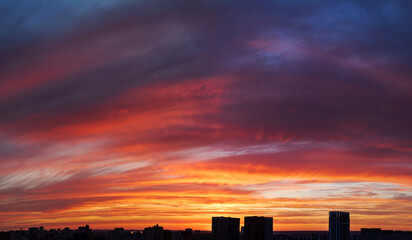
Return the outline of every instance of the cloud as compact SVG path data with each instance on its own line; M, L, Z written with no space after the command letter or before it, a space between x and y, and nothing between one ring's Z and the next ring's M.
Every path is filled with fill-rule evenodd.
M181 223L208 230L211 215L278 215L279 229L325 229L327 222L320 216L332 209L347 210L354 214L354 227L379 225L409 229L406 212L411 211L406 193L410 191L412 146L411 130L411 73L409 65L412 56L409 1L313 1L304 3L296 1L216 1L60 1L52 4L3 1L0 7L5 14L0 14L0 189L0 218L9 217L8 223L0 224L1 229L17 228L22 225L73 226L86 222L101 228L112 228L114 222L135 228L134 223L141 227L160 222L175 230Z

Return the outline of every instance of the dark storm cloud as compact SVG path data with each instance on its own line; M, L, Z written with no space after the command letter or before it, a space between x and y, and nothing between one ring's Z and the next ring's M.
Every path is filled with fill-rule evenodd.
M105 101L126 90L144 84L148 84L223 75L231 75L238 79L233 88L226 93L221 116L208 116L207 120L236 128L262 130L269 135L278 132L284 132L286 137L309 139L313 137L327 139L364 136L370 134L374 137L394 138L410 141L410 109L412 100L409 92L411 85L406 61L410 58L410 43L411 33L407 24L411 19L405 11L410 3L402 1L391 2L323 1L299 4L283 1L271 3L260 1L253 3L245 1L235 2L178 1L161 4L153 3L138 4L132 3L116 6L113 14L99 13L89 6L84 6L84 11L103 21L94 20L87 27L77 31L74 27L64 40L56 40L51 50L58 51L62 48L68 48L72 50L69 56L49 60L61 61L70 65L78 59L89 57L97 62L91 69L86 66L68 72L49 83L39 84L11 95L0 103L1 122L6 123L29 115L51 116ZM53 6L40 6L30 17L13 28L27 36L25 25L34 25L28 29L43 34L54 29L48 29L43 21L37 20L43 11L52 10ZM10 30L19 22L14 11L5 23ZM34 45L40 60L43 54L48 54L48 47ZM70 22L57 18L58 26L65 29ZM72 13L71 18L85 20L85 14ZM53 13L42 17L48 20L55 19ZM143 12L142 6L149 10L142 14L134 14ZM62 6L55 6L57 13ZM250 44L257 41L257 45Z
M68 62L94 54L98 55L95 51L102 51L115 58L113 63L110 59L91 69L81 70L59 78L53 83L38 85L1 102L2 123L12 121L20 117L41 113L53 114L67 111L103 101L132 87L160 81L180 81L185 79L230 74L236 76L240 81L228 95L222 111L228 113L222 117L211 116L214 120L243 128L254 127L276 132L283 131L292 136L299 135L306 138L314 134L331 138L349 135L348 130L355 130L354 135L371 133L409 140L411 112L406 110L411 105L409 73L405 60L410 58L410 47L408 43L411 35L407 27L410 17L404 10L408 2L378 3L359 3L355 1L343 1L306 3L299 7L287 2L271 3L262 2L253 3L242 1L235 4L228 2L213 3L204 1L194 3L189 1L178 1L157 7L151 4L145 5L150 11L142 15L133 15L133 4L111 16L115 21L99 25L96 20L89 33L83 30L68 36L67 43L57 44L56 48L66 47L71 37L80 47L68 46L76 51ZM250 41L262 39L271 43L285 38L289 40L303 42L305 49L285 49L285 55L270 53L271 49L254 49L249 46ZM379 67L375 75L362 68L369 64ZM102 43L101 38L112 38L115 43ZM297 51L298 57L288 55L290 51ZM127 49L116 53L116 48ZM47 52L47 47L43 47L41 52ZM388 75L379 79L381 73ZM127 31L135 34L124 35ZM339 62L339 58L344 59L344 63Z

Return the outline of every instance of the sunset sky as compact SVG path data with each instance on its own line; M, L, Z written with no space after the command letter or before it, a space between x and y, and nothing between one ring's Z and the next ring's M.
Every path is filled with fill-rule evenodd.
M51 228L75 227L86 224L95 230L116 228L141 229L157 223L165 228L211 230L211 216L240 217L253 215L274 217L274 230L328 230L328 211L340 210L351 212L351 231L358 231L362 227L379 227L385 229L412 230L412 1L354 0L275 0L215 0L1 0L0 5L0 231L40 226Z

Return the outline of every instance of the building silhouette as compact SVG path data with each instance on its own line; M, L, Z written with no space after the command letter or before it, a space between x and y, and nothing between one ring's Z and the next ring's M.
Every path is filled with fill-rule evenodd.
M221 217L212 217L212 240L239 240L239 234L240 220L239 218Z
M329 212L329 240L350 240L350 217L349 212L333 211Z
M252 216L246 217L242 229L242 234L239 234L240 218L220 217L212 217L212 232L195 230L188 228L184 230L166 230L157 224L151 227L147 227L143 231L139 230L126 230L123 228L116 228L113 230L93 230L87 225L78 227L77 229L71 229L67 227L63 229L51 229L47 230L42 227L30 227L28 230L0 231L0 240L328 240L412 240L412 231L386 230L382 230L379 228L362 228L360 232L358 231L350 233L350 216L348 212L331 211L329 214L329 231L295 231L273 232L273 218Z
M265 217L260 217L254 216L252 217L245 217L244 228L244 240L272 240L273 238L273 218Z
M92 231L88 225L83 226L79 227L78 227L77 231L74 231L73 235L73 239L76 240L92 240L93 237L92 232Z
M408 231L400 231L386 230L382 230L379 228L362 228L361 231L361 240L412 240L412 232Z
M131 232L133 231L124 230L124 228L114 228L116 229L107 232L106 236L100 236L100 238L104 238L101 240L105 240L105 238L108 240L135 240L139 239L141 232L140 234L140 231ZM95 236L94 240L98 240ZM98 235L97 238L99 237Z
M163 227L160 227L157 223L155 226L151 227L145 228L142 235L143 236L142 238L146 240L164 240L164 232Z

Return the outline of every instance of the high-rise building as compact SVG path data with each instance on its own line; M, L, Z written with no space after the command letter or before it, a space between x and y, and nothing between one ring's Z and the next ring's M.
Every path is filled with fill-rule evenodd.
M272 240L273 238L273 218L252 216L254 217L245 217L244 228L244 240Z
M212 240L239 240L239 234L240 220L239 218L221 217L212 217Z
M329 212L329 240L350 240L350 217L349 212L333 211Z

